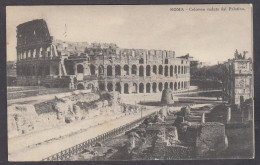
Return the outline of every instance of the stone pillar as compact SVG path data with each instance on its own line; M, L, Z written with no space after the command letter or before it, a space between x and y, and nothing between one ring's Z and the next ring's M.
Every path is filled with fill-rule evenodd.
M227 115L226 122L229 123L231 119L231 107L228 107L227 110Z
M201 119L201 123L205 123L205 113L203 113Z

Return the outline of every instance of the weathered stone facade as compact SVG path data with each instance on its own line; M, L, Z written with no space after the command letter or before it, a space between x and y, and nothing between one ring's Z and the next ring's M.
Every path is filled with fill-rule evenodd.
M160 92L164 89L170 88L174 91L185 90L189 88L190 84L190 65L189 58L184 57L175 57L175 51L157 50L131 49L119 49L116 44L100 44L94 43L90 45L87 43L71 43L54 40L50 34L45 20L34 20L22 24L17 27L17 71L18 85L36 85L40 84L49 87L67 87L81 89L93 89L111 91L117 91L121 93L153 93Z
M223 86L224 98L230 102L232 104L240 105L241 101L244 101L253 97L253 89L254 91L253 82L253 70L252 59L245 56L246 52L244 52L243 57L241 53L239 54L237 50L236 50L234 59L230 59L225 63L224 74L226 76L223 81Z

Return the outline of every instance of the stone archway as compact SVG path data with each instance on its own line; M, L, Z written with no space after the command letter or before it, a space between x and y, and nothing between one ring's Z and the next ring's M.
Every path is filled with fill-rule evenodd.
M121 93L121 85L118 81L118 83L116 83L115 87L115 91L119 91L117 92Z
M133 75L136 75L137 73L137 66L136 65L132 65L132 70L131 71Z
M150 73L151 68L150 65L147 65L146 68L146 76L151 76L151 71Z
M100 75L104 75L104 66L102 65L100 65L98 69L98 74Z
M150 83L147 83L146 86L146 93L150 93L151 91L150 87L151 89L151 87Z
M116 76L120 76L121 74L121 66L120 65L116 65L115 68L115 74Z
M144 68L145 67L141 66L139 68L139 76L142 77L144 76Z
M107 76L112 76L112 67L113 66L109 65L107 67Z
M124 93L127 94L129 93L129 86L126 82L124 85Z
M77 73L84 73L84 68L82 64L78 64L77 67Z
M158 86L160 93L163 89L163 85L160 81L159 86L159 88Z
M165 82L164 85L164 89L168 89L168 82Z
M95 65L91 64L90 67L90 71L91 75L95 75L95 69L96 69Z
M152 86L152 89L155 94L157 91L157 84L154 82Z
M113 84L112 83L108 83L107 86L107 88L109 92L113 91Z
M145 84L141 83L139 85L139 93L144 93L144 85Z
M82 85L81 83L77 85L77 89L80 90L84 90L85 89L83 83Z

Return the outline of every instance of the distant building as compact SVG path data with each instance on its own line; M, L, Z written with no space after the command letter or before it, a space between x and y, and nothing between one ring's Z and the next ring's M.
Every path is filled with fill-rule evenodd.
M253 76L252 63L252 59L250 58L246 58L246 53L248 52L243 51L243 55L236 50L234 55L235 57L236 58L230 59L225 63L224 75L226 75L225 79L224 77L223 85L224 99L228 100L232 105L237 104L235 105L240 105L241 102L245 100L253 97L253 92L254 88L253 83L253 79L252 74Z
M20 24L17 28L17 85L35 85L39 84L48 87L67 87L75 89L84 89L88 88L97 89L101 91L117 91L121 93L153 93L160 92L164 89L170 88L174 91L189 90L190 82L190 67L189 58L183 57L175 58L175 51L167 50L124 49L120 49L116 44L110 43L97 43L89 44L86 42L66 42L58 40L54 40L49 31L47 24L44 20L40 19Z

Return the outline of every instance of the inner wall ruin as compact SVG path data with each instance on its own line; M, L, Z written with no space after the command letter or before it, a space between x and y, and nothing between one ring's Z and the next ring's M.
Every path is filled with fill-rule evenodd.
M89 89L103 91L117 91L121 93L155 93L163 91L163 89L171 88L174 92L189 89L190 85L190 67L189 54L179 57L175 57L175 51L157 50L133 49L121 49L116 44L110 43L95 43L89 44L86 42L65 42L60 40L56 40L51 36L46 22L42 19L38 19L21 24L17 27L17 84L26 86L41 85L47 87L61 87L75 89Z

